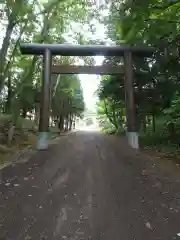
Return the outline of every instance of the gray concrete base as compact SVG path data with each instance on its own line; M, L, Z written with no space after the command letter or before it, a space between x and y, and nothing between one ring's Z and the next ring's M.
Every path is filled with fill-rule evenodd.
M39 132L39 134L37 140L36 146L37 150L44 150L48 148L49 142L49 132Z
M127 132L127 137L129 145L133 148L138 149L139 149L139 137L138 132Z

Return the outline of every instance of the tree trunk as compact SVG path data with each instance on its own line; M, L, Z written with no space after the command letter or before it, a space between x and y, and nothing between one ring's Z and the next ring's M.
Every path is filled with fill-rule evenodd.
M24 71L24 76L22 77L23 81L22 81L17 93L21 93L19 92L23 91L24 84L28 79L33 78L33 75L36 64L38 60L38 56L34 56L31 62L31 65L27 67ZM50 27L48 19L49 19L49 15L52 9L50 7L49 10L45 16L44 17L43 23L43 27L40 34L41 37L39 41L38 42L38 43L42 43L48 40L48 32Z
M35 119L34 119L36 124L38 125L39 121L40 111L40 106L39 105L41 104L37 103L35 105Z
M24 108L22 110L22 117L25 118L26 118L27 114L27 110L28 109Z
M11 80L11 76L9 71L7 86L8 88L8 94L6 104L6 113L10 113L11 111L11 99L12 95Z
M11 21L9 21L8 26L7 25L5 36L3 41L1 50L0 51L0 64L1 62L0 67L0 90L1 92L4 82L4 70L6 59L6 57L8 49L10 42L11 36L14 28L16 24L17 23L15 23Z
M68 131L69 125L69 117L67 115L65 123L65 131Z
M54 125L54 118L55 117L51 116L51 127L55 126Z
M7 145L10 147L11 146L14 134L15 127L12 122L11 122L8 127L7 141Z
M70 114L69 119L69 131L71 131L72 130L73 118L72 114Z
M11 21L9 21L8 26L7 26L5 35L2 46L0 53L1 65L2 69L3 69L5 64L5 60L7 53L10 42L10 39L14 28L16 24L17 23L15 23Z
M157 131L156 130L156 127L155 116L156 115L152 114L152 120L153 132Z
M19 102L16 98L13 102L12 100L12 109L13 109L12 113L13 119L13 123L16 125L18 119L20 115L20 109Z
M143 126L143 130L145 134L146 132L146 116L145 116L142 121Z
M29 18L27 18L24 25L21 30L18 38L15 44L11 55L8 62L7 63L4 69L4 79L6 78L8 71L10 68L10 66L14 59L15 54L17 50L19 43L24 32L27 26L29 20L27 19Z
M175 134L175 124L172 122L171 121L168 125L168 129L170 137L173 138L174 138Z
M59 120L59 124L58 124L60 132L64 130L64 117L62 116L60 116Z
M116 111L114 103L112 105L112 110L113 118L112 119L115 127L118 131L118 125L116 117Z

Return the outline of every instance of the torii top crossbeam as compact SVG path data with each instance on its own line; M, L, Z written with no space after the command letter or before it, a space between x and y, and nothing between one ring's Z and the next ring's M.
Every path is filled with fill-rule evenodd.
M142 57L149 57L153 54L155 50L154 48L145 46L146 47L131 46L122 44L122 45L109 46L103 45L84 45L62 44L41 44L35 43L31 44L23 43L24 44L20 44L20 49L22 54L37 55L42 55L46 49L49 49L52 55L71 56L123 56L125 52L130 52L134 55Z

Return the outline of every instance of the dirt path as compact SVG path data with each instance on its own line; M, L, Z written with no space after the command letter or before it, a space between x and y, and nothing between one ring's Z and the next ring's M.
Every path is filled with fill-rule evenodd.
M98 133L77 132L72 135L62 138L56 145L52 145L49 150L35 154L29 162L7 167L0 172L1 176L0 189L0 239L15 240L35 240L46 239L50 240L54 239L63 240L97 240L101 239L108 240L156 240L160 239L164 240L177 239L180 232L180 177L173 177L160 171L151 160L128 147L125 140L110 136L106 136Z

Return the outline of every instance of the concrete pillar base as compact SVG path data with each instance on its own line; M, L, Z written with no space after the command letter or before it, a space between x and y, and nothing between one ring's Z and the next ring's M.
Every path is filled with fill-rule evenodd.
M128 142L129 144L132 148L139 149L139 136L138 132L127 132L127 136Z
M44 150L48 148L49 142L49 132L39 132L39 134L37 140L36 146L37 150Z

